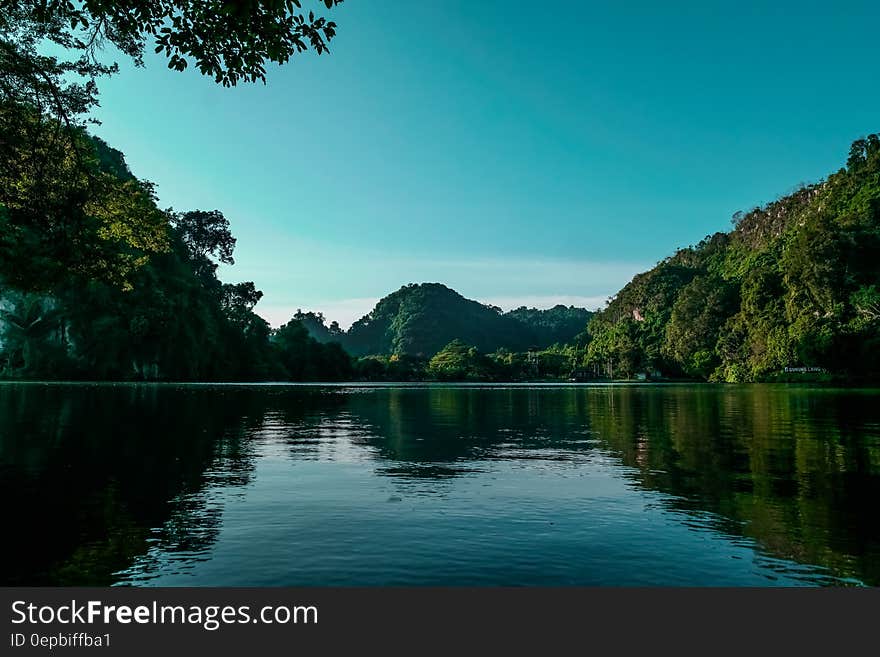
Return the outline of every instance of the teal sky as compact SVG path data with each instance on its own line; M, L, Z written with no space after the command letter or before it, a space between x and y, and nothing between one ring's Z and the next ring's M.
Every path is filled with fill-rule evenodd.
M561 2L348 0L330 13L340 26L329 56L306 55L269 70L269 83L224 89L192 70L171 72L160 58L149 56L140 70L121 60L121 74L102 82L99 135L124 152L135 174L157 183L162 207L223 210L237 238L236 265L220 270L225 281L253 280L266 295L256 309L276 326L299 308L318 310L346 325L367 311L378 298L409 282L442 281L469 297L507 307L569 303L595 307L633 276L679 248L730 226L730 215L776 198L801 182L818 180L843 164L851 140L880 129L878 2Z

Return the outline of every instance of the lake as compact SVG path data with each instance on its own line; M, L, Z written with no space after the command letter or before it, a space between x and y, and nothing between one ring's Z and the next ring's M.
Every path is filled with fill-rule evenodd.
M294 586L307 585L748 585L880 585L880 391L761 385L165 385L0 383L0 491L4 503L0 584L49 585Z

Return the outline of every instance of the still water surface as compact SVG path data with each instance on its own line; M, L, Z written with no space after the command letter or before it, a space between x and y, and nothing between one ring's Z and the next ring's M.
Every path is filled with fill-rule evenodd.
M276 585L880 585L880 391L771 386L600 385L578 386L393 386L0 384L0 489L5 540L0 541L0 584Z

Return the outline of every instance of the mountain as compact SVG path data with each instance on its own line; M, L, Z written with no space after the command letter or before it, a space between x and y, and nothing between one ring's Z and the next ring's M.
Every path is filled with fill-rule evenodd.
M460 340L484 353L502 348L521 351L534 346L542 348L554 343L571 341L583 331L592 314L584 309L560 306L547 310L520 308L505 314L498 308L467 299L455 291L439 283L408 284L380 300L371 312L353 324L347 332L331 334L353 355L392 354L431 357L455 339ZM320 315L309 315L310 333L318 340L327 340L330 332L321 327L311 326Z
M586 365L609 376L627 376L648 371L733 382L767 380L804 367L850 378L878 377L880 369L880 136L873 134L852 144L846 166L819 183L806 185L771 203L734 215L733 230L708 236L697 245L679 250L650 270L634 277L590 323Z

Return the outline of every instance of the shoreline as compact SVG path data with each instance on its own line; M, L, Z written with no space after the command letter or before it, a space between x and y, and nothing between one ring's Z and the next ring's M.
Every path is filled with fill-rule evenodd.
M641 380L627 379L580 381L542 380L510 381L470 380L404 380L396 381L374 380L318 381L286 381L280 380L248 381L122 380L0 379L0 385L91 386L192 386L267 387L421 387L485 387L490 386L513 387L590 387L613 386L658 386L730 387L745 386L803 386L848 389L880 389L880 381L816 381L802 380L738 382L720 382L689 380Z

